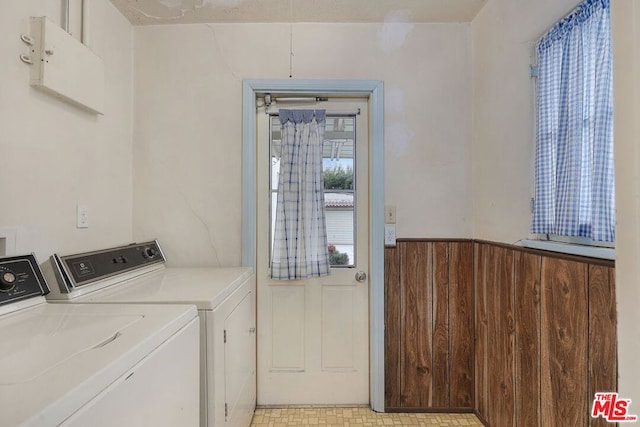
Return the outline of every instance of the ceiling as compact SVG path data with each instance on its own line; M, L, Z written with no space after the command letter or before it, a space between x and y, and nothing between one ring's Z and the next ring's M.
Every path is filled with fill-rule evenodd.
M133 25L181 24L196 23L218 23L335 22L368 23L397 22L428 23L455 22L470 22L488 0L295 0L110 0Z

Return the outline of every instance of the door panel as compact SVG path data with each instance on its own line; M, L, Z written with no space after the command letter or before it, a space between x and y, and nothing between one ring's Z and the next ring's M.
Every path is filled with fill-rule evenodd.
M257 224L258 326L258 404L365 404L369 402L369 344L368 281L359 282L355 280L356 271L368 272L369 248L368 224L369 218L368 169L368 100L338 99L312 106L286 106L292 109L327 109L327 124L323 151L325 176L325 203L329 249L333 262L330 276L298 281L275 281L270 279L269 270L274 208L272 204L278 168L270 166L277 163L279 123L270 123L268 115L261 111L257 113L258 179ZM343 114L360 109L360 115Z
M274 372L278 370L304 372L305 298L305 288L300 286L269 286L269 291L271 295L271 338L272 360L270 367L270 371Z
M356 290L354 286L338 286L324 285L322 289L322 361L323 371L347 371L356 369L354 357L354 295Z

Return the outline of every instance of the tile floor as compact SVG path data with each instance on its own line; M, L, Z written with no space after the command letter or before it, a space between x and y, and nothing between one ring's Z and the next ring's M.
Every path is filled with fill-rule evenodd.
M354 427L383 426L437 426L441 427L458 426L483 426L473 414L434 414L376 413L365 407L354 408L350 407L308 407L298 408L291 407L287 408L256 408L251 427L282 427L299 426Z

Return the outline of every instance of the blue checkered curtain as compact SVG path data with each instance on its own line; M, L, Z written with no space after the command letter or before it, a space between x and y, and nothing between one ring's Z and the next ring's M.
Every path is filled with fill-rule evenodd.
M278 280L296 280L324 276L330 274L329 257L325 219L323 174L322 163L322 147L324 138L325 118L325 110L286 110L280 109L279 114L282 130L280 169L278 185L274 238L271 265L271 278Z
M614 242L615 236L614 176L613 151L613 107L612 60L610 42L610 0L587 0L545 34L537 44L539 74L537 85L537 135L535 169L535 206L531 230L534 233L590 238L595 241Z

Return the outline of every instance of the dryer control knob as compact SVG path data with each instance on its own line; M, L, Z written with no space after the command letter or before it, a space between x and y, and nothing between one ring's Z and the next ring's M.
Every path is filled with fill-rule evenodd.
M157 253L157 252L154 248L148 247L143 250L143 257L146 259L150 259L154 258Z
M16 274L10 271L5 270L1 271L0 280L0 291L4 291L6 292L12 289L15 285L17 279Z

